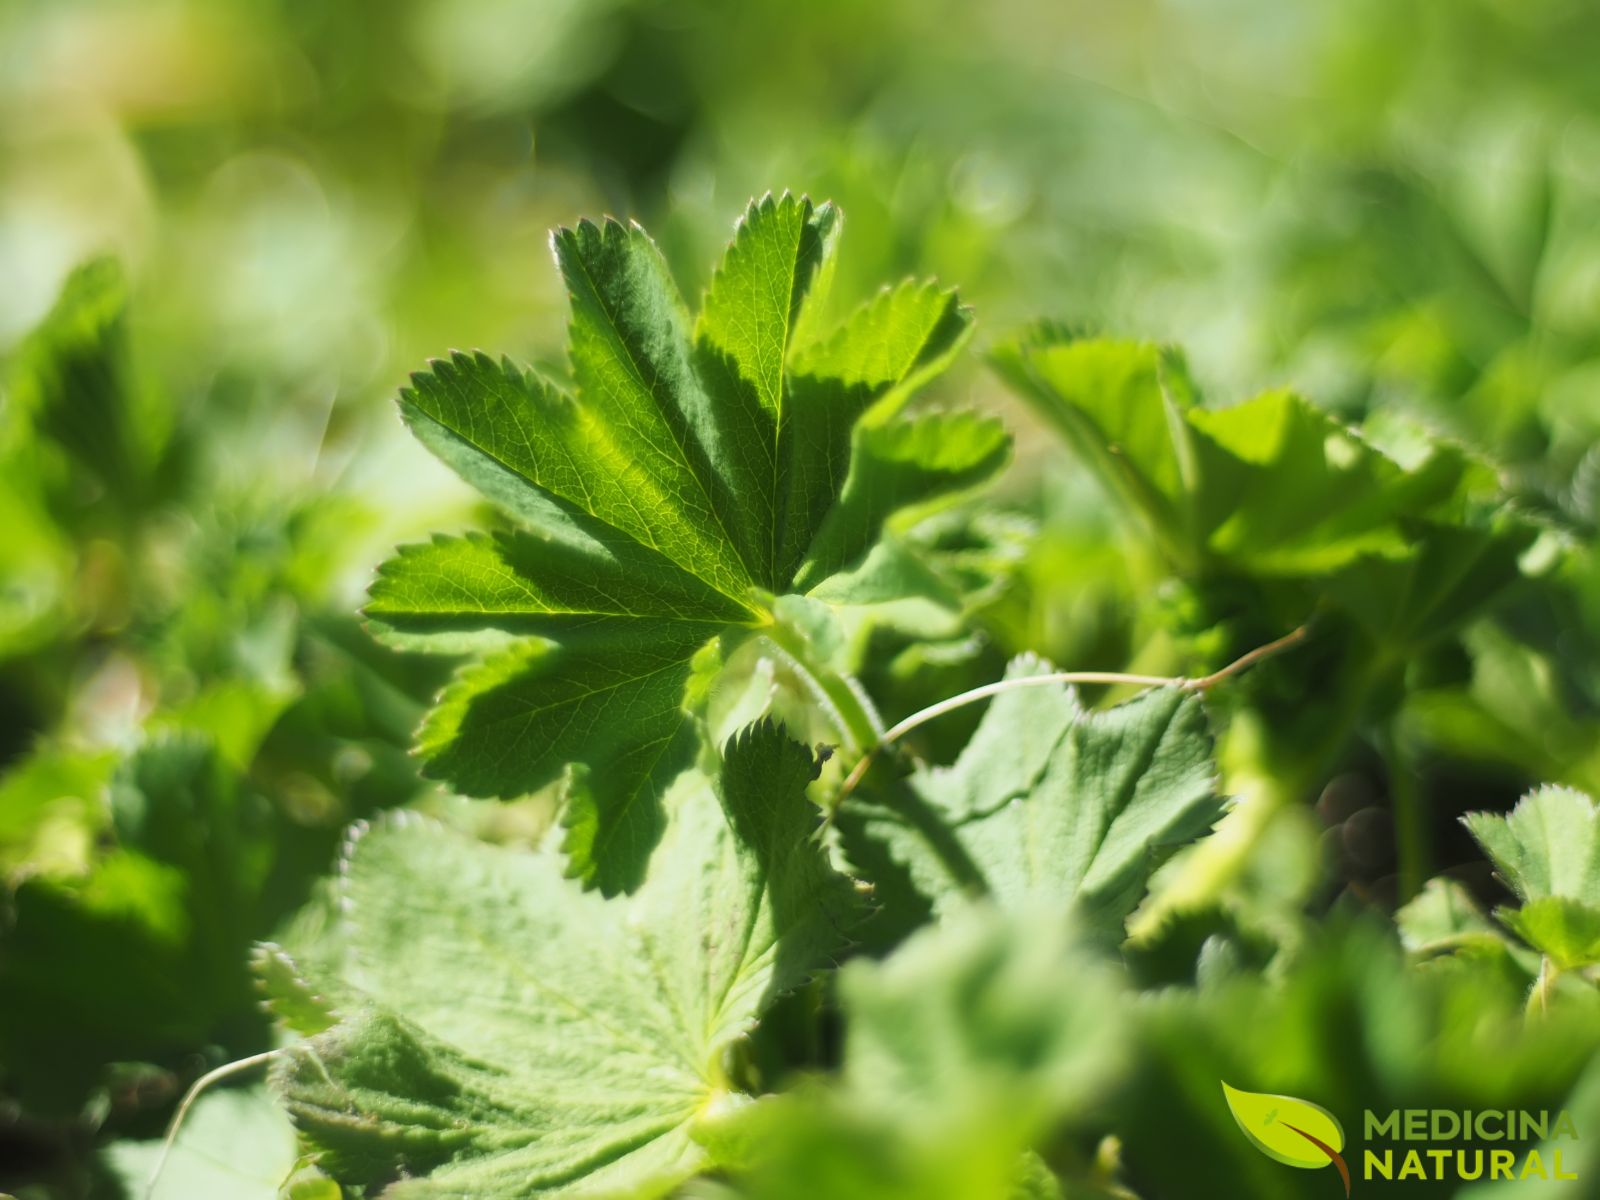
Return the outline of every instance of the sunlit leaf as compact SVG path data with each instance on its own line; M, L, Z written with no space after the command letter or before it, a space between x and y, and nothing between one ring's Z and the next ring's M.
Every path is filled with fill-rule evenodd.
M1565 970L1600 962L1600 811L1589 796L1569 788L1545 787L1526 795L1508 816L1472 813L1463 820L1494 863L1502 879L1523 903L1519 909L1500 909L1496 915L1528 943Z
M514 533L446 539L404 549L380 571L367 611L377 634L404 648L489 654L449 686L419 740L429 771L470 795L506 797L530 792L569 768L566 847L574 874L611 892L635 887L664 824L663 788L694 750L685 691L694 657L717 638L773 622L773 596L814 586L866 556L893 512L979 483L1003 465L1008 439L996 423L965 415L902 421L895 415L912 389L942 368L961 341L969 320L951 292L924 284L887 290L830 334L818 331L807 297L827 275L840 221L836 209L787 195L752 203L710 285L699 320L691 319L659 251L640 228L609 221L556 231L552 245L572 303L569 348L575 392L509 362L460 353L417 374L401 397L402 413L420 440L522 526Z

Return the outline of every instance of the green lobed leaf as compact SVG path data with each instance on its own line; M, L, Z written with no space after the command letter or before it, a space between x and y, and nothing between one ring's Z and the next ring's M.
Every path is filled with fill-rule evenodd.
M1600 907L1600 812L1592 798L1573 789L1548 785L1527 794L1507 816L1474 812L1462 818L1467 828L1484 849L1506 883L1523 902L1557 896Z
M560 643L523 639L461 671L442 694L417 735L428 773L470 794L511 796L565 776L567 800L564 818L570 872L611 892L636 887L665 822L664 793L679 771L692 760L698 743L683 705L695 656L706 641L706 631L692 626L643 621L606 626Z
M1487 515L1503 502L1493 472L1461 450L1417 434L1402 463L1386 455L1361 434L1293 393L1275 390L1223 409L1200 406L1176 351L1146 343L1080 339L1046 328L997 350L995 364L1011 385L1061 431L1119 504L1142 520L1176 569L1193 573L1225 568L1266 578L1296 578L1349 611L1374 637L1402 651L1437 636L1480 608L1518 575L1518 558L1534 534L1525 522L1507 517L1491 521Z
M1497 915L1513 931L1564 970L1600 962L1600 812L1591 797L1570 788L1547 786L1528 793L1506 817L1487 813L1469 813L1463 821L1491 859L1501 877L1522 902L1520 909L1497 909Z
M895 875L942 914L975 895L988 895L1007 908L1044 903L1060 911L1075 910L1093 924L1117 932L1138 901L1152 868L1173 848L1206 832L1222 812L1207 721L1197 696L1174 688L1153 690L1107 711L1083 711L1074 693L1060 685L1018 689L990 708L957 762L947 770L928 770L842 806L838 819L852 860L895 901Z
M659 1195L708 1161L695 1135L700 1123L742 1102L724 1076L723 1056L779 992L795 987L842 948L854 900L849 883L830 869L814 833L820 814L804 793L818 766L811 754L771 723L750 727L729 745L719 794L705 774L687 770L673 784L675 804L663 846L635 894L607 900L565 878L553 847L531 854L491 848L413 818L389 821L355 840L341 880L349 944L338 993L356 993L333 1029L296 1045L275 1083L327 1172L347 1186L384 1187L384 1196L505 1198L563 1194Z
M1497 912L1502 920L1528 944L1537 948L1564 971L1600 963L1600 908L1561 896L1550 896L1529 901L1517 909L1502 909Z
M375 634L402 648L486 655L449 685L418 739L428 773L471 795L505 797L533 791L569 767L566 847L575 875L610 892L636 887L663 824L662 790L694 749L686 693L692 662L714 639L772 623L774 596L811 587L868 555L893 511L949 496L990 476L1006 459L1005 433L996 423L965 415L904 421L897 415L912 390L944 367L963 340L970 320L952 292L921 283L886 290L828 335L819 334L810 297L826 280L839 226L837 210L788 195L753 202L708 290L700 317L692 321L660 253L642 229L608 220L556 231L552 245L571 300L569 351L574 392L507 361L457 353L417 374L401 395L401 413L420 440L520 525L515 532L448 538L405 548L380 570L366 612Z
M770 194L752 206L738 224L734 240L709 286L695 332L695 361L709 394L708 416L715 424L728 461L724 477L726 509L755 582L773 591L782 586L786 559L806 544L813 530L807 501L831 501L826 477L818 478L818 468L829 466L809 450L807 435L836 400L835 395L812 396L810 405L799 403L786 370L812 284L830 263L841 223L837 209L787 195L776 201Z
M1003 466L1010 456L1010 439L1000 421L970 413L934 414L882 425L862 425L857 431L850 474L837 503L821 526L794 585L805 591L861 560L876 542L889 515L907 509L907 519L914 517L914 506L951 495L987 481Z

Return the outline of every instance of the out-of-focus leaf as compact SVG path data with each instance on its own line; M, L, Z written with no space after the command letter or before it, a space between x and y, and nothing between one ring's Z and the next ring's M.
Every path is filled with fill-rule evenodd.
M1188 575L1225 569L1267 580L1292 578L1350 611L1375 639L1399 652L1451 630L1518 576L1518 556L1534 539L1529 526L1505 517L1490 525L1484 516L1499 498L1492 473L1459 449L1423 438L1401 465L1378 450L1353 429L1289 392L1273 391L1224 409L1199 406L1175 352L1144 343L1080 340L1046 329L1000 348L995 361L1008 381L1067 436L1074 449L1104 479L1113 497L1144 520L1175 568Z
M1509 519L1494 527L1453 526L1432 522L1409 523L1407 529L1417 537L1415 553L1405 558L1362 557L1323 578L1317 586L1349 612L1381 643L1398 647L1418 646L1454 629L1519 576L1518 558L1535 540L1536 528Z
M49 874L80 874L88 868L93 840L104 825L104 800L109 778L115 763L114 756L104 752L77 752L42 746L0 778L0 875L9 875L14 871Z
M743 1137L741 1194L776 1200L824 1195L845 1200L1006 1200L1025 1195L1049 1195L1060 1182L1026 1149L1044 1134L1093 1112L1094 1098L1117 1077L1122 1017L1114 975L1106 966L1072 946L1067 926L1048 910L1008 913L981 904L915 936L882 963L856 962L840 973L841 1001L846 1029L842 1074L829 1084L762 1101L730 1119Z
M1519 1109L1559 1111L1600 1044L1600 1004L1552 1005L1545 1020L1529 1024L1524 1017L1526 978L1511 978L1491 960L1446 956L1420 971L1399 952L1390 930L1375 923L1350 924L1335 918L1270 981L1244 972L1198 992L1173 988L1147 998L1133 1013L1135 1067L1123 1086L1108 1094L1106 1118L1122 1140L1126 1183L1138 1195L1187 1195L1199 1180L1225 1179L1230 1194L1257 1200L1318 1200L1341 1192L1332 1171L1294 1170L1265 1156L1242 1135L1221 1084L1247 1080L1259 1092L1298 1097L1327 1111L1352 1134L1365 1109L1380 1114L1415 1106L1418 1096L1436 1097L1435 1106L1456 1109ZM1419 1195L1452 1196L1461 1183L1453 1177L1406 1182Z
M817 768L812 756L772 724L748 729L727 748L720 791L694 770L673 784L673 817L646 880L632 896L607 900L564 878L555 846L534 854L495 850L415 820L390 822L359 838L344 870L342 902L350 925L338 1025L296 1046L276 1081L301 1131L322 1153L321 1165L343 1184L387 1187L388 1195L514 1197L585 1191L656 1195L707 1161L694 1135L699 1122L741 1102L724 1075L723 1055L778 994L799 984L841 949L854 893L829 866L813 834L819 814L804 793Z
M156 738L120 766L110 786L115 849L98 854L85 875L25 878L13 896L14 913L0 943L0 1058L11 1081L39 1111L71 1111L103 1077L106 1063L160 1060L218 1042L252 1047L263 1030L250 987L247 960L251 940L263 933L262 891L276 852L276 831L268 804L243 784L205 739L189 736Z
M63 501L77 488L72 503L81 505L84 482L105 490L120 511L139 504L169 430L170 417L140 383L128 358L125 325L127 291L122 272L115 260L97 258L71 273L54 308L17 354L10 374L6 429L0 432L0 450L28 430L45 440L34 443L34 454L56 446L68 456L70 478L50 481Z
M280 1200L281 1190L297 1162L295 1131L288 1118L264 1086L241 1089L222 1089L203 1094L191 1109L152 1191L147 1187L161 1154L161 1139L113 1142L101 1154L128 1196L151 1200L192 1200L203 1196L226 1200Z

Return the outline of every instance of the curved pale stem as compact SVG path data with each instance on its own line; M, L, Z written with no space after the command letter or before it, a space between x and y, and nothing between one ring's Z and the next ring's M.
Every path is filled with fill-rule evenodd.
M834 804L842 802L862 780L879 750L924 724L959 708L1007 692L1027 687L1050 685L1095 685L1157 687L1176 687L1191 691L1204 691L1238 674L1252 666L1303 641L1308 634L1308 625L1301 625L1286 635L1250 651L1212 674L1200 678L1170 677L1112 672L1085 671L1061 672L1012 678L976 687L911 714L885 731L864 753L841 784Z
M153 1200L156 1188L189 1110L202 1093L214 1084L268 1062L282 1054L283 1050L273 1050L254 1055L220 1066L200 1077L188 1090L173 1117L145 1188L145 1200Z

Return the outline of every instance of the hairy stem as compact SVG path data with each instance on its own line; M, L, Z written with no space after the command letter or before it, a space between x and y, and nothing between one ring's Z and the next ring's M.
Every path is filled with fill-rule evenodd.
M884 737L882 721L861 687L854 680L813 661L810 645L802 635L779 620L763 630L762 634L781 654L789 666L801 677L813 698L839 732L847 752L871 754L870 749Z
M834 803L842 802L862 780L879 750L928 722L957 709L1003 693L1027 687L1050 685L1124 685L1150 687L1176 687L1191 691L1204 691L1231 678L1259 662L1292 647L1305 639L1309 626L1301 625L1286 635L1247 653L1212 674L1199 678L1158 676L1112 672L1085 671L1061 672L1007 679L976 687L911 714L882 733L857 762L842 784Z
M272 1050L227 1063L201 1076L188 1090L174 1115L146 1185L145 1200L151 1200L189 1110L202 1093L214 1084L268 1062L281 1055L283 1050Z

